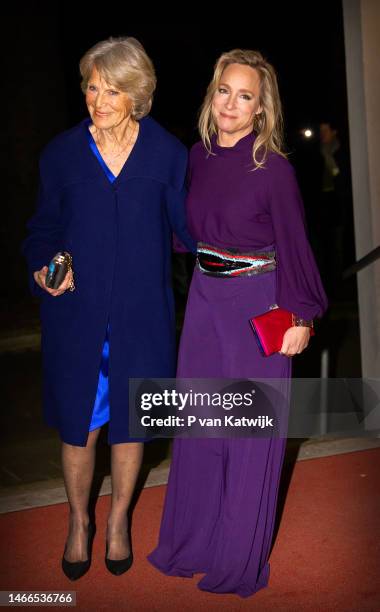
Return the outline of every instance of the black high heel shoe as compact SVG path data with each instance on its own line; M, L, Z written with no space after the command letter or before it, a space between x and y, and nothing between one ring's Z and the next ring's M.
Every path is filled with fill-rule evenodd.
M133 555L131 550L129 556L123 559L119 560L112 560L107 557L108 553L108 543L106 540L106 545L105 564L109 572L117 576L122 574L129 570L133 563Z
M62 569L64 573L69 579L73 581L78 579L82 577L89 569L91 564L92 548L93 539L95 534L96 529L94 525L90 523L88 529L87 552L87 560L83 561L71 562L67 561L64 556L67 548L67 544L66 543L64 553L62 559Z

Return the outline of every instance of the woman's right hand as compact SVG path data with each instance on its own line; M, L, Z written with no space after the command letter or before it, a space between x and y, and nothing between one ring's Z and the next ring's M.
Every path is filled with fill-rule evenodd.
M53 289L46 286L46 276L48 271L48 267L44 266L41 270L35 271L33 275L36 283L43 289L55 297L61 295L69 288L73 278L72 272L70 269L66 274L65 278L61 284L57 289Z

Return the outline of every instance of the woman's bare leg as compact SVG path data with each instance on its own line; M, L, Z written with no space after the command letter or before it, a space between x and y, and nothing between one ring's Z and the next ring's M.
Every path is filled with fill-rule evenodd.
M108 558L114 560L120 560L129 556L130 552L130 547L128 535L128 524L127 513L131 500L142 461L143 453L143 443L123 443L112 445L111 456L112 502L107 525Z
M62 443L62 462L64 481L70 509L69 522L69 531L65 555L65 559L70 562L83 561L87 560L87 539L89 519L88 508L90 491L94 473L96 444L101 427L89 433L86 447L76 446Z

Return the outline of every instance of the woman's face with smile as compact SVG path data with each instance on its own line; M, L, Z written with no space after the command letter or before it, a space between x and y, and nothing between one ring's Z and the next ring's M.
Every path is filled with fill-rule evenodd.
M253 128L254 119L254 115L261 112L260 101L260 79L257 70L249 66L235 63L227 66L223 72L217 89L213 97L212 104L212 113L214 121L218 129L219 135L223 134L230 137L237 136L236 141L251 132Z
M123 92L106 82L94 66L87 86L86 95L86 104L93 123L98 129L110 129L119 125L123 120L129 116L132 109L132 102L127 93Z

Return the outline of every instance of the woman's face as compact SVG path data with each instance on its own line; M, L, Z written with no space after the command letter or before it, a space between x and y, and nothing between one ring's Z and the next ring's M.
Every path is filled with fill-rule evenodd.
M86 95L86 104L93 123L98 129L110 129L119 125L123 120L129 116L132 108L132 102L128 94L119 90L106 82L94 66L87 86Z
M251 132L253 128L254 115L262 110L259 103L260 85L260 81L258 71L250 66L235 63L227 66L223 72L217 89L213 97L212 104L212 115L219 132L223 132L231 136L235 135L240 138Z

